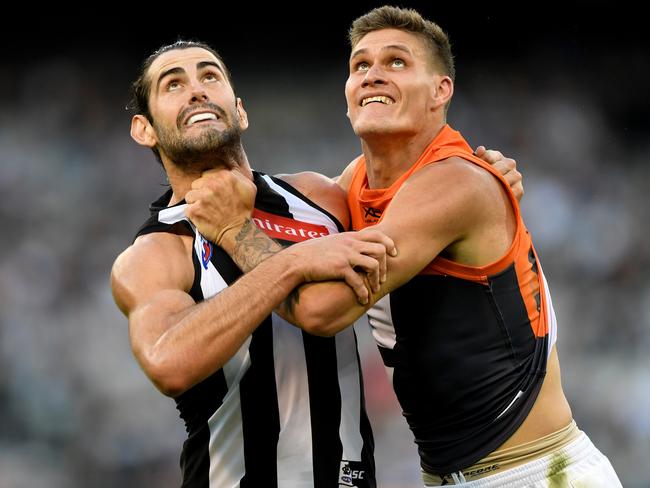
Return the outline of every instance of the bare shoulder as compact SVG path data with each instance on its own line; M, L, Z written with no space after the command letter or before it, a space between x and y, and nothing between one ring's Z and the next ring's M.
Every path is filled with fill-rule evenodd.
M490 203L494 203L495 199L501 199L501 184L490 172L471 162L459 157L452 157L427 166L416 172L406 181L405 187L415 186L419 190L426 188L430 190L429 197L435 200L457 200L462 201L463 205L471 208L475 206L477 210Z
M419 176L438 179L467 181L476 184L484 185L495 179L488 171L473 163L465 159L454 156L426 166L420 170L415 172L409 180Z
M311 198L311 194L325 190L327 191L337 187L335 180L317 172L309 171L302 172L291 174L279 174L275 176L281 179L297 189L306 196Z
M191 253L191 237L169 233L153 233L138 237L132 245L125 250L116 258L111 271L111 286L116 305L127 315L152 294L162 289L169 288L188 290L191 286L194 275Z
M420 229L412 234L417 238L423 233L433 233L450 238L449 243L463 239L468 235L485 226L492 220L494 215L503 214L504 195L498 180L484 169L462 158L452 157L420 169L410 176L397 192L384 216L383 224L402 229L408 220L413 229Z
M339 186L335 180L326 176L316 172L307 171L302 173L277 175L277 177L281 179L295 188L308 198L318 205L334 215L346 229L349 225L349 213L346 198L346 194L343 189Z

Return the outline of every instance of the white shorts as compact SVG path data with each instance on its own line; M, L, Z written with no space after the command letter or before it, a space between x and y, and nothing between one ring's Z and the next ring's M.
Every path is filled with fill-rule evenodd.
M610 462L593 444L587 435L581 432L579 437L556 452L508 470L470 482L463 482L462 476L454 475L456 482L451 481L451 485L476 488L623 488Z

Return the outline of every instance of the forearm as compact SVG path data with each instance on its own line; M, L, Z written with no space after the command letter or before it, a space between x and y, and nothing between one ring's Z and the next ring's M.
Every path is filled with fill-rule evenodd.
M320 335L332 335L350 325L368 309L360 303L367 303L373 289L379 294L380 276L386 271L379 271L387 248L392 248L392 242L387 242L385 237L367 232L338 234L297 244L289 249L303 255L303 262L307 263L307 267L315 269L320 268L312 278L291 293L276 311L288 321L313 334ZM225 234L220 245L245 272L280 250L280 246L258 228L249 220L241 229ZM331 274L337 265L340 272L346 269L345 280L331 278L343 278ZM305 245L312 246L308 249L305 255Z
M304 284L296 289L282 303L276 311L286 320L312 334L323 336L331 336L351 325L369 309L374 299L364 306L360 304L357 297L351 288L344 281L329 281Z
M230 360L262 321L269 315L302 280L302 276L292 264L291 256L279 256L260 264L255 270L243 276L236 282L216 295L198 304L189 307L169 317L173 323L153 344L147 355L147 369L152 379L163 392L171 396L176 396L208 377Z
M366 309L359 304L356 296L350 287L343 281L327 281L323 282L304 284L292 291L276 310L278 314L295 325L317 335L331 335L343 329L355 321ZM256 227L253 221L249 220L236 234L225 235L222 247L226 250L233 260L244 272L248 272L269 257L282 250L281 246Z
M233 260L244 273L248 273L263 261L281 251L282 247L258 228L249 218L246 222L236 234L233 232L225 235L221 246L230 256Z

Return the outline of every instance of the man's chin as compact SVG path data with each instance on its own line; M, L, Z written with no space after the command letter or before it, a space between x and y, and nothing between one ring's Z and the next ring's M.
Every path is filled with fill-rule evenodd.
M384 122L380 121L374 121L360 124L354 126L354 131L357 136L362 139L371 138L382 136L388 136L394 133L396 131L394 129Z

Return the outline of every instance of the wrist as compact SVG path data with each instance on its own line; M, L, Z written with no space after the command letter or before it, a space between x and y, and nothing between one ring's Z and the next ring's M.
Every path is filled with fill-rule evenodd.
M243 221L229 225L223 228L218 235L215 243L231 256L234 251L238 241L238 237L246 227L248 225L255 225L248 219L243 220Z
M287 274L297 281L297 285L301 284L307 281L307 270L305 266L305 262L295 248L297 246L292 246L282 250L277 254L282 260L282 265L286 271Z

